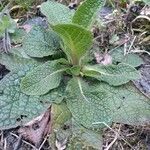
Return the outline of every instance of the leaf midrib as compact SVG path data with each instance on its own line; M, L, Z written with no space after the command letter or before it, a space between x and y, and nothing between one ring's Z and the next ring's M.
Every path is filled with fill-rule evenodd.
M89 103L89 101L84 94L81 83L79 78L77 78L78 83L80 92L83 98Z
M103 72L101 72L101 71L90 68L87 68L89 72L90 71L94 71L99 73L100 74L109 76L113 77L124 76L126 74L132 73L131 72L127 72L118 74L112 74L114 73L110 74ZM135 72L133 71L132 71L133 74ZM135 69L135 71L136 71L136 70Z

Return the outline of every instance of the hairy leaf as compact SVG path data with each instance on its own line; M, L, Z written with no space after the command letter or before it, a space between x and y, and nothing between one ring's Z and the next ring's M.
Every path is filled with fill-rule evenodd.
M71 10L67 7L66 6L56 2L48 1L43 3L42 3L41 7L41 11L47 18L50 24L55 25L61 23L71 23L72 18L74 13L75 12Z
M62 72L66 70L64 69L63 69L58 66L57 61L49 61L39 66L30 72L22 79L21 86L22 91L28 95L41 95L45 94L52 89L58 87L61 81Z
M93 18L94 18L100 6L102 6L104 2L104 0L85 0L82 4L77 10L75 13L75 15L73 17L73 23L80 25L86 28L89 28L93 22Z
M144 96L135 86L130 83L120 87L115 87L109 86L106 84L104 84L100 86L98 86L98 90L100 87L100 89L104 88L104 89L109 91L111 95L110 99L107 99L108 107L109 107L111 111L110 115L112 119L113 122L117 122L126 124L137 125L144 125L148 123L150 123L150 99Z
M131 53L124 55L124 49L123 48L120 48L116 49L111 52L110 53L111 57L112 55L112 59L113 63L118 63L119 62L131 65L131 66L136 67L141 66L139 65L143 64L143 62L142 58L141 58L136 54Z
M12 42L16 44L21 43L22 43L22 42L26 35L27 34L25 30L23 29L16 29L14 33L12 35L11 33L11 38Z
M35 61L37 60L26 58L20 57L14 54L10 54L2 53L4 54L0 54L0 63L4 65L5 65L6 68L11 71L12 70L22 68L23 66L36 63L36 64L40 64L42 63Z
M42 57L51 55L56 54L56 53L60 47L59 42L60 42L58 36L52 31L50 31L38 26L39 27L35 27L28 33L23 42L23 48L26 53L27 54L32 57Z
M99 121L103 121L107 123L109 122L110 116L108 115L110 110L109 109L105 109L107 108L107 104L105 100L107 98L109 98L109 94L107 95L108 92L104 91L105 90L100 91L96 91L95 88L91 89L91 87L90 89L87 83L86 83L82 80L78 78L73 78L73 79L69 81L67 88L67 94L68 92L67 99L67 104L73 116L77 122L85 126L86 127L92 127L92 123L95 122Z
M24 123L37 116L41 113L46 109L43 104L39 102L39 96L28 96L21 92L20 87L20 81L23 76L25 76L26 73L33 68L33 65L30 65L22 67L22 69L16 70L13 71L4 77L0 82L0 124L0 128L5 128L21 125L21 123ZM34 68L36 66L35 64Z
M63 78L63 82L62 80L59 86L59 87L56 88L51 90L47 93L43 95L42 96L42 100L41 98L42 102L47 103L47 100L49 102L50 101L56 104L60 104L66 96L66 91L65 93L67 81L68 79Z
M15 55L22 58L32 59L30 56L26 54L22 46L16 47L11 49L11 53L12 55ZM33 59L34 59L34 58Z
M121 64L121 63L117 65L102 66L104 65L97 65L89 66L85 67L83 73L85 70L85 75L93 77L101 81L104 81L110 84L110 85L117 86L124 84L130 81L131 80L138 79L140 78L140 74L139 73L136 69L131 66L127 64Z
M41 99L43 103L45 103L49 102L49 100L54 103L58 104L62 102L62 101L65 97L65 90L66 86L65 85L61 83L59 87L56 88L51 90L47 93L43 95L42 94L42 99Z
M53 27L53 28L60 36L63 40L64 43L67 47L68 48L66 53L70 55L72 59L73 63L77 65L78 63L78 62L83 55L85 55L86 51L91 47L92 43L92 35L90 31L85 30L85 29L75 25L71 24L60 24Z
M71 130L73 135L72 136L69 141L68 146L66 150L74 149L78 150L83 149L98 150L102 150L102 142L103 144L102 134L98 132L96 132L93 130L87 129L78 125L79 126L74 126L74 125L73 123Z
M149 122L150 118L149 114L150 112L150 101L143 95L133 86L129 84L124 86L116 87L108 86L110 85L100 82L92 85L85 83L85 82L78 79L72 79L69 83L67 88L68 94L67 100L67 104L73 116L77 122L85 126L86 127L93 127L93 123L99 122L99 126L105 123L107 124L113 122L117 122L135 125L142 125Z
M14 126L20 125L27 122L36 117L46 110L55 100L60 99L62 93L63 96L63 91L58 91L57 94L55 90L51 90L48 94L50 95L46 97L45 95L41 96L35 96L27 95L22 92L20 88L20 83L22 78L29 72L33 69L37 67L39 65L35 63L31 64L23 65L21 68L15 69L12 71L7 75L0 81L0 121L1 119L0 125L0 129L3 128L16 127Z
M70 118L71 120L71 115L72 117L71 113L67 107L66 103L63 102L59 104L53 104L52 107L53 121L53 128L55 129L60 127L64 125L64 123L68 121Z

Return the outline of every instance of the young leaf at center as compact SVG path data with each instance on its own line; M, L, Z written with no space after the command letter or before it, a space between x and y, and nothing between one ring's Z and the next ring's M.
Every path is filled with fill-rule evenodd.
M81 6L79 7L75 13L75 15L73 17L73 23L80 25L86 28L90 27L92 22L93 22L93 18L94 18L96 14L98 9L99 9L99 7L103 5L104 1L105 0L85 0Z
M70 55L71 58L74 65L78 65L81 57L85 55L86 51L92 46L92 36L91 32L83 28L76 25L70 24L59 24L53 27L54 31L55 31L59 34L62 39L64 43L67 47L67 51L64 51L68 54L66 55Z

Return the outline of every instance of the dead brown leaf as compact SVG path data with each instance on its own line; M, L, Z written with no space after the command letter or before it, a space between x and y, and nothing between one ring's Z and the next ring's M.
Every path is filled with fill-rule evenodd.
M43 138L47 135L50 134L51 130L51 106L45 113L34 119L28 123L26 124L18 130L18 133L24 137L22 138L24 138L29 141L33 143L37 147L39 147L41 143Z

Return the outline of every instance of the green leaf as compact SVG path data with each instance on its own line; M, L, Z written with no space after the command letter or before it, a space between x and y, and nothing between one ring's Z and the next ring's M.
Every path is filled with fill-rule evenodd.
M0 19L0 35L2 35L5 31L5 29L10 27L11 24L8 16L2 16Z
M28 55L26 54L22 46L20 47L21 46L13 48L11 50L12 55L15 55L22 58L33 59L35 58L32 58Z
M85 0L82 4L77 10L75 13L75 15L73 17L73 23L80 25L86 28L89 28L93 22L94 17L95 17L97 12L101 5L102 6L104 4L104 0Z
M49 61L39 66L30 72L22 79L21 86L22 91L28 95L43 95L47 93L52 89L58 87L61 81L62 72L66 70L61 68L60 68L57 61Z
M142 125L149 124L150 122L150 99L144 96L135 86L130 83L123 86L115 88L107 85L106 84L99 87L97 88L103 88L108 89L112 96L111 99L107 100L108 106L110 109L112 120L113 122L117 122L126 124L135 125Z
M25 30L23 29L16 29L14 33L12 35L11 33L11 38L12 42L16 44L21 43L22 43L22 42L26 35L27 34Z
M20 81L22 77L24 77L27 72L37 66L35 63L35 65L31 64L33 65L27 65L18 70L15 70L11 72L3 78L0 82L0 126L1 129L12 127L23 124L27 122L36 117L45 111L48 106L49 108L49 103L46 104L46 105L40 102L40 99L43 99L39 96L28 96L21 92L20 85Z
M66 145L68 145L67 150L74 149L79 150L84 149L84 150L88 149L93 150L102 150L103 139L102 138L102 133L100 132L96 132L96 131L84 128L84 127L74 123L73 124L69 126L73 127L71 129L72 133L72 137L70 139L68 144Z
M141 58L136 54L131 53L124 55L124 50L121 46L121 48L118 48L110 52L110 54L112 57L112 58L113 63L118 63L119 62L131 65L131 66L136 67L141 66L139 65L143 64L143 62L142 58Z
M68 74L76 76L80 75L81 69L81 67L79 66L74 65L74 66L69 68L67 71Z
M13 19L12 20L9 16L5 15L1 15L3 16L0 16L0 36L4 36L2 35L4 34L6 29L7 29L9 33L14 33L15 32L16 24Z
M52 107L53 121L53 129L56 129L62 127L66 121L67 122L70 118L71 119L72 116L71 113L67 107L67 106L65 102L63 102L59 104L53 104Z
M46 103L50 101L57 104L61 103L62 101L65 97L65 90L66 86L63 84L65 83L61 83L59 87L56 88L51 90L46 94L42 95L42 97L41 101L44 103Z
M10 54L2 53L4 54L0 54L0 63L4 65L5 65L5 66L8 70L12 70L21 68L26 65L35 64L35 63L37 64L41 64L41 62L37 62L37 61L33 59L25 58L18 56L14 54Z
M74 65L78 65L80 58L85 55L86 51L92 46L92 35L90 31L85 30L85 29L75 25L71 24L60 24L53 27L54 31L55 31L59 34L63 41L65 46L67 46L67 51L65 51L71 58Z
M110 86L107 84L101 82L93 84L93 85L85 83L86 82L73 78L69 83L67 89L68 95L67 100L67 104L73 116L77 122L88 128L91 127L98 127L105 123L107 124L112 122L116 122L134 125L143 125L150 122L150 102L148 98L147 98L134 87L133 85L129 84L123 86L117 87ZM97 123L95 122L99 122L99 126L94 126L93 123Z
M71 23L72 18L74 13L74 11L69 9L68 7L59 3L51 1L47 1L47 2L42 3L41 7L41 11L47 18L49 23L53 25L59 24L60 23Z
M23 48L26 53L27 54L32 57L42 57L51 55L56 54L56 53L60 47L59 42L60 42L58 37L53 31L47 30L38 26L39 27L35 27L28 33L23 42Z
M107 104L105 100L107 98L109 98L109 93L107 96L107 92L103 90L104 91L96 91L95 88L90 88L88 84L82 80L78 78L73 78L73 79L69 81L67 88L67 105L76 121L84 126L88 128L91 127L93 122L102 121L109 123L110 118L109 117L109 109L105 109L107 108Z
M131 80L139 79L140 78L140 74L136 69L131 66L127 64L123 64L121 63L117 65L111 65L107 66L101 65L85 66L84 70L83 68L83 73L87 76L93 77L101 81L104 81L110 84L110 85L117 86L124 84L130 81Z

